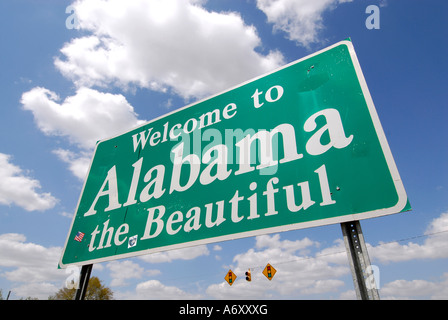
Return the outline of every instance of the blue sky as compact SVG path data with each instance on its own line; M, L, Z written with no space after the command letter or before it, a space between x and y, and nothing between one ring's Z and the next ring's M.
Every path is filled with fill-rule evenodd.
M30 296L45 299L63 286L71 271L56 269L78 200L95 142L119 133L200 99L219 92L350 37L355 49L413 210L409 212L361 221L372 262L379 272L380 297L384 299L448 299L448 196L447 99L446 92L448 64L446 1L390 0L295 0L219 0L155 1L115 1L1 1L0 6L0 88L0 288L5 296L11 290L11 299ZM94 265L93 273L111 287L118 299L354 299L355 295L339 224L211 244ZM375 4L379 10L379 29L368 29L366 7ZM269 283L260 272L269 261L277 270L277 276ZM223 279L229 267L240 277L231 288ZM252 268L254 276L251 284L243 280L246 268Z

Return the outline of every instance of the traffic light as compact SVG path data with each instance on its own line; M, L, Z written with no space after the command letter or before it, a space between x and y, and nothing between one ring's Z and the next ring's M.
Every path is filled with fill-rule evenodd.
M247 270L245 274L246 276L246 280L250 282L251 280L251 272L249 268L248 272Z

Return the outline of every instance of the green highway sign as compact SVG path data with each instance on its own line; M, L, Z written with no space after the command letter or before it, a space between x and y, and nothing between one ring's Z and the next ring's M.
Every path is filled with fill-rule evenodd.
M82 265L231 239L381 216L411 210L408 200L351 42L343 41L318 52L224 92L175 111L116 137L100 141L97 145L60 261L60 266Z

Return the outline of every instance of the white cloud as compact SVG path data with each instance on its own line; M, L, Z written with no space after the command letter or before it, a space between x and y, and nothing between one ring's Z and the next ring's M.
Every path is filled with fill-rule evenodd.
M430 235L434 235L438 233L442 233L447 231L448 229L448 212L444 212L446 213L442 213L439 217L434 219L427 228L425 232L425 234ZM443 239L441 240L447 240L445 239L447 238Z
M304 249L311 246L319 246L318 242L314 242L307 238L300 240L293 241L287 240L280 240L280 234L275 234L271 236L269 235L264 235L256 237L256 248L260 249L263 248L273 248L283 250L287 252L293 252Z
M79 88L74 96L68 97L60 103L57 94L47 89L39 87L35 87L22 95L21 103L23 104L23 108L32 112L36 123L40 130L48 135L63 136L68 137L71 143L73 143L84 149L92 149L97 141L109 137L127 130L143 123L144 121L138 119L133 107L129 104L124 96L120 94L116 94L102 93L92 89L86 88Z
M27 298L27 297L36 298L40 300L47 300L49 297L54 295L60 288L55 285L51 283L45 282L31 282L15 287L13 292L16 297Z
M61 149L57 149L52 152L57 155L59 159L68 164L69 165L69 169L72 173L75 176L81 180L85 180L90 165L91 159L91 152L82 152L78 154L69 150Z
M257 7L265 13L269 22L274 24L274 30L281 30L287 33L289 39L295 41L301 45L308 46L312 43L319 42L319 31L323 29L323 20L322 16L325 11L333 9L340 3L349 2L353 0L257 0Z
M136 288L136 295L135 299L165 300L183 300L200 299L203 297L201 295L188 293L176 287L172 286L167 286L163 284L157 280L151 280L138 284Z
M24 297L36 297L40 299L47 299L49 295L53 295L62 286L67 275L65 271L57 268L59 259L62 249L59 247L46 247L26 241L26 237L22 234L12 233L0 235L0 276L14 283L12 290L15 296Z
M382 299L433 299L437 300L444 299L448 299L448 273L445 273L442 278L440 282L435 282L423 280L413 280L409 281L405 280L396 280L386 284L385 286L381 288L380 293Z
M448 212L442 214L437 218L432 221L425 232L428 236L422 244L411 242L405 244L401 244L396 241L388 243L384 243L380 242L378 246L373 247L369 246L368 249L372 258L384 263L393 262L405 261L417 259L433 259L448 258L448 248L446 244L448 240L448 218Z
M262 45L254 27L246 25L238 13L230 12L211 12L204 9L198 1L172 0L163 1L147 0L124 1L118 0L79 0L74 5L81 29L92 34L79 38L73 39L61 49L62 57L55 58L55 64L64 76L74 81L78 86L100 86L115 85L126 88L134 86L164 91L170 88L176 93L185 98L200 97L221 91L248 79L272 70L283 64L283 56L277 50L264 55L254 50Z
M127 285L125 280L130 279L141 278L144 272L144 268L133 262L129 260L125 260L123 261L113 261L108 263L107 266L111 272L111 276L112 280L110 284L112 287L117 286L122 286Z
M7 205L14 204L28 211L43 211L54 207L58 200L49 193L40 193L41 186L39 181L27 176L21 168L11 163L11 156L6 154L0 153L0 204Z
M201 7L202 1L171 0L167 1L145 0L126 1L116 0L79 0L73 4L83 36L73 39L62 47L60 56L54 59L55 66L66 77L72 80L78 89L74 95L61 99L55 92L38 86L22 94L23 108L32 112L37 126L46 135L65 137L82 150L75 152L62 147L53 152L68 165L69 169L79 179L85 178L91 156L88 152L92 150L97 141L124 132L143 123L123 95L103 93L90 87L96 86L103 87L116 86L126 89L139 87L165 92L169 90L185 98L200 97L222 90L260 74L270 71L283 64L283 56L277 51L264 55L254 50L262 45L254 27L246 25L238 13L220 13L208 11ZM172 102L168 98L167 107Z
M158 263L171 262L174 260L191 260L204 255L209 255L209 251L206 245L201 245L180 249L172 250L141 256L138 258L146 262L153 263Z
M330 263L333 263L343 265L347 263L347 255L345 245L343 239L337 239L333 241L334 245L323 249L320 252L316 253L316 257L320 259L324 260Z
M103 93L93 89L83 87L78 89L75 95L67 97L63 102L56 93L44 88L36 87L27 92L23 93L21 101L24 109L32 112L38 128L46 135L67 137L70 142L81 149L78 153L69 150L60 148L53 151L59 159L68 164L70 171L81 180L85 178L90 164L93 148L98 140L111 137L143 124L145 120L140 120L132 107L123 95L117 94Z

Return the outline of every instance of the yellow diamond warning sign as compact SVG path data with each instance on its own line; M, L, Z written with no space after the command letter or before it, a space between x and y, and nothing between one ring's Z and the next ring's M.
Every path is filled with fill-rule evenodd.
M237 277L232 271L233 270L229 270L226 275L225 278L225 279L229 284L231 286L233 284Z
M273 278L277 270L268 263L266 267L265 268L262 273L270 280Z

